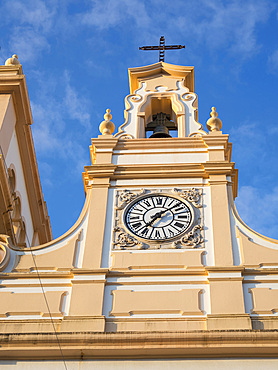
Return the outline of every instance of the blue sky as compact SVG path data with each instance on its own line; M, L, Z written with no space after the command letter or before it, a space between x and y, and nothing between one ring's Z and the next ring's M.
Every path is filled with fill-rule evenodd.
M138 51L139 46L157 44L161 35L165 36L167 44L185 44L186 49L166 53L166 62L176 64L195 66L195 85L199 100L199 122L205 126L212 106L216 107L223 124L222 131L229 134L233 147L232 158L239 170L239 194L236 204L242 219L255 230L271 237L278 238L278 146L277 142L278 132L278 2L263 0L222 1L218 0L78 0L12 0L2 0L0 4L1 22L0 26L1 64L14 53L18 54L26 76L34 120L32 127L43 189L51 219L54 237L58 236L70 228L80 213L84 200L82 173L84 165L90 164L89 147L92 138L99 134L98 128L107 107L111 109L116 127L123 123L124 98L128 93L127 68L158 62L158 53Z

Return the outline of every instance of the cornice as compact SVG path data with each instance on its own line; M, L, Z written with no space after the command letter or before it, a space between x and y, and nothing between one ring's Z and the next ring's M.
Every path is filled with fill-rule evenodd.
M111 177L114 175L116 168L117 170L117 165L111 164L94 164L90 166L86 166L84 167L86 172L85 176L87 175L89 180L96 178Z
M193 177L197 177L201 178L205 176L204 170L201 164L173 163L175 164L152 164L132 165L118 166L115 171L113 178L113 180L117 179L128 178L132 179L141 178L158 178Z
M108 138L104 135L100 135L99 138L92 139L92 145L96 147L98 149L112 149L116 146L119 139L112 136Z
M9 273L1 273L0 275L0 279L3 280L7 280L16 279L14 280L23 279L38 279L38 275L36 270L32 271L28 270L23 270L25 271L13 271ZM42 271L39 270L39 274L40 278L47 279L72 279L74 275L69 271L59 271L55 270L50 272Z
M145 79L149 79L156 76L165 75L171 78L175 77L184 79L184 86L188 88L190 92L194 92L195 88L194 71L194 67L190 66L185 66L175 65L163 62L159 62L154 64L140 67L130 68L128 70L129 79L130 93L133 94L135 90L139 89L140 81Z
M222 146L226 149L227 149L229 136L228 134L224 134L218 135L208 134L210 135L206 135L202 136L202 139L207 147L214 146Z
M131 270L127 268L128 269L110 269L110 270L107 275L107 279L113 277L122 277L145 276L199 276L207 276L207 273L205 267L201 268L197 268L199 269L191 268L169 269L133 269Z
M234 174L234 163L226 162L207 162L205 163L192 163L154 164L118 165L110 164L94 164L90 166L85 166L85 177L88 179L109 177L114 180L118 179L127 178L135 179L136 178L169 178L182 177L209 178L210 174L232 175ZM226 184L228 181L224 180Z
M244 268L243 273L243 275L278 275L278 268L275 268L272 267L268 268L251 268L253 269L248 268Z
M174 138L152 139L148 138L140 139L133 139L119 140L114 150L138 150L163 149L167 148L168 149L185 149L183 148L194 149L199 148L207 150L207 147L203 141L201 137L196 137L194 138L188 137L184 138Z
M248 357L252 356L266 358L278 355L278 330L265 330L261 331L249 330L218 330L216 331L195 331L173 332L130 332L108 333L82 332L72 332L20 333L16 334L8 332L0 335L1 346L0 350L1 360L14 359L22 359L27 360L42 359L47 360L60 358L60 353L57 344L57 334L65 359L114 358L172 358L177 357L184 358L197 356L202 358L209 357L223 358L228 357Z
M206 266L206 271L211 272L218 272L222 273L231 272L240 272L244 271L244 267L242 266Z
M234 168L235 164L234 162L224 161L215 162L211 161L209 161L207 162L202 164L203 167L207 175L217 175L219 174L232 175L235 170Z

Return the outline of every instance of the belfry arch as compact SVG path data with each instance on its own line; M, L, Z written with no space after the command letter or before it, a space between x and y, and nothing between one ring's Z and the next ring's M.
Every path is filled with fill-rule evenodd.
M186 123L189 114L187 106L181 101L179 95L171 93L156 93L147 95L141 104L139 105L137 113L137 138L142 138L146 137L146 128L147 124L151 122L153 115L161 112L165 113L170 116L171 120L177 125L177 137L183 137L187 136Z

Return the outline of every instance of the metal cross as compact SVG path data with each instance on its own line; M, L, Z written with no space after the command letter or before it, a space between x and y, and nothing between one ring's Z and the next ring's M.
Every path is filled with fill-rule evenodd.
M185 48L185 46L183 45L165 45L165 40L164 36L161 36L160 39L160 45L158 46L147 46L139 47L139 50L159 50L159 61L165 62L165 50L172 50Z

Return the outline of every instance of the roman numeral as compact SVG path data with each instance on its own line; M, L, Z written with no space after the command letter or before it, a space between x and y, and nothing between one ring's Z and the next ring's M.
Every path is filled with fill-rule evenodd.
M175 236L177 234L177 230L171 226L170 225L165 227L164 226L163 230L166 237L166 238L170 238Z
M174 212L177 212L181 210L184 210L184 206L180 206L179 208L174 208Z
M143 236L147 235L147 234L149 230L150 229L146 228L142 231L141 230L141 234L140 232L141 236Z
M157 197L155 198L154 198L156 202L156 205L162 205L163 199L162 197Z
M174 227L175 226L179 228L183 228L184 226L184 224L180 222L175 221L177 222L174 223Z
M168 208L172 205L175 200L173 200L167 205L168 207Z
M137 219L141 218L139 217L141 216L130 216L130 220Z
M174 233L170 228L169 233L169 234L171 237L174 236Z
M149 201L148 200L144 200L140 203L142 203L142 207L143 206L151 207L151 205Z
M131 228L137 229L143 224L141 222L137 222L131 225L133 227Z

